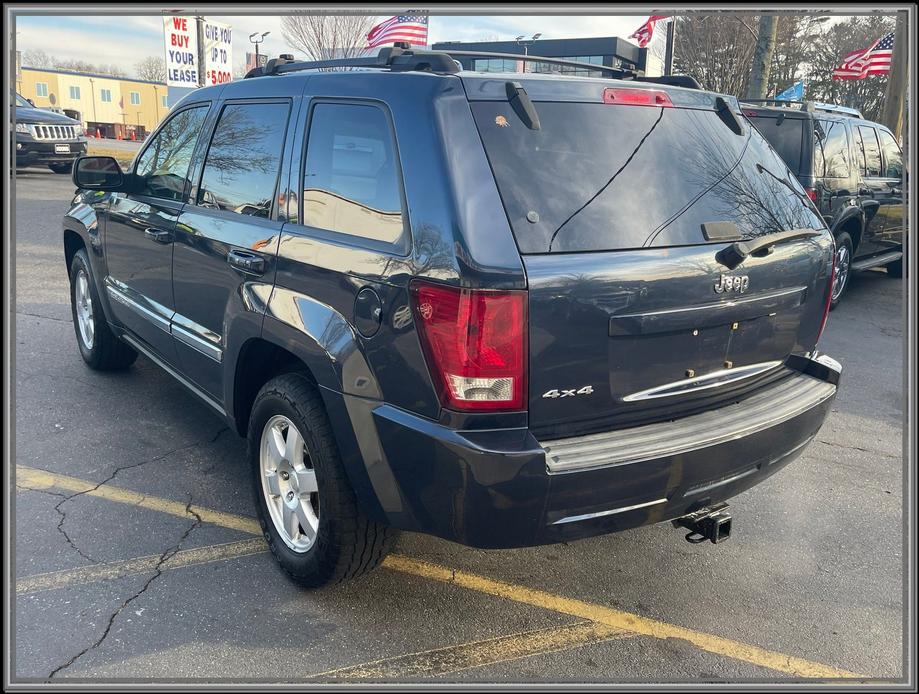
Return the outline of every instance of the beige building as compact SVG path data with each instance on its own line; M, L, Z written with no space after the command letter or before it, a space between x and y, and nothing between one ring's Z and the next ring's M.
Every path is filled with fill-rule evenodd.
M17 84L17 92L24 97L32 100L37 107L61 109L82 122L91 136L98 130L103 137L130 139L141 139L155 128L168 111L166 84L59 70L22 67Z

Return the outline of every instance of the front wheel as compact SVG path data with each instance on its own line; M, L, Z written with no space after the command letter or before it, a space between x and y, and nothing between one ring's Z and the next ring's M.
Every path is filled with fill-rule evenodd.
M315 386L303 375L292 373L273 378L261 389L254 403L248 430L249 455L259 519L264 536L276 559L292 579L305 587L313 588L354 578L377 567L389 552L397 535L396 531L367 519L362 515L342 464L321 397Z
M137 353L131 347L117 338L108 326L93 280L89 262L85 249L80 249L75 254L70 267L71 298L72 316L78 345L82 358L91 369L102 371L125 369L137 359Z
M852 271L851 266L853 250L853 244L850 235L846 232L840 232L835 238L836 250L834 259L835 269L834 281L832 289L831 309L836 308L840 302L844 293L848 286Z

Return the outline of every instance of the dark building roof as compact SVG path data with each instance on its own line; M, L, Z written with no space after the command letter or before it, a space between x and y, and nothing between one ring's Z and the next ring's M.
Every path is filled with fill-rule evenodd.
M529 54L556 58L594 56L602 56L604 65L615 67L632 67L641 71L645 70L647 50L618 37L591 37L589 38L541 39L529 44L527 50ZM431 50L457 50L495 52L520 54L524 53L524 47L513 40L505 41L470 42L440 42L432 45ZM473 59L465 57L456 57L466 68L471 68Z

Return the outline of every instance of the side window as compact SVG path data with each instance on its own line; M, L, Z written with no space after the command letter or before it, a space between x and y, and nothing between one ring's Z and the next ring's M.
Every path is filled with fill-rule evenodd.
M861 135L865 162L865 167L863 174L870 177L876 177L881 175L881 163L880 150L875 129L867 126L857 126Z
M191 157L208 110L206 105L181 111L172 117L154 137L137 162L135 174L142 179L142 187L138 192L143 195L172 200L182 200L187 182Z
M820 128L817 129L815 175L836 178L847 178L850 174L849 154L850 150L845 124L839 121L819 120ZM821 157L823 161L823 169L820 168Z
M205 161L197 203L201 206L233 212L239 214L266 218L270 216L281 161L289 111L289 103L237 103L223 106Z
M303 181L303 225L388 243L396 243L403 237L404 227L401 188L392 130L382 108L370 105L319 103L313 109L309 129Z
M882 130L878 130L881 146L884 153L885 168L883 177L901 179L903 174L902 155L899 145L889 132Z

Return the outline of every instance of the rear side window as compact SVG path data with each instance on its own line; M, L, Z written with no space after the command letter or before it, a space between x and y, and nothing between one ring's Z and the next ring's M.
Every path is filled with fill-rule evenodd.
M876 177L881 175L881 161L880 150L875 129L867 126L858 126L857 129L860 135L863 158L862 174L871 177Z
M183 200L188 179L190 161L208 110L207 105L184 110L171 117L150 142L139 159L134 173L141 179L138 194L159 198L178 201Z
M243 215L266 218L270 217L283 151L289 108L288 103L238 103L226 105L222 111L214 132L206 157L197 201L200 206L228 211Z
M762 115L750 117L751 121L771 145L779 154L793 172L797 174L801 173L802 153L805 132L810 121L800 118L789 118L783 113L774 116L768 116Z
M885 169L883 175L888 178L901 178L903 173L902 156L901 150L897 142L889 132L882 130L878 130L878 134L880 138L880 142L884 155Z
M820 127L815 129L815 176L831 178L848 178L850 174L850 150L847 133L844 123L838 121L824 120L818 121Z
M542 128L534 131L527 128L506 101L480 101L471 105L519 250L524 254L608 250L707 243L701 229L702 222L734 221L743 235L754 236L784 229L823 227L801 187L786 165L755 129L745 127L742 135L735 134L712 110L609 105L601 103L535 102Z
M303 180L303 225L391 244L400 241L404 230L401 185L392 132L387 116L379 107L373 105L318 103L313 109L310 121Z

